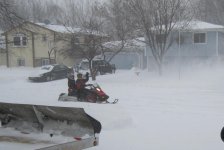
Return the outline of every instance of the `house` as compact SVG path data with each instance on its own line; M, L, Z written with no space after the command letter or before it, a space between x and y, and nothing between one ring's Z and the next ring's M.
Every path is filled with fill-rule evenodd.
M224 26L218 25L213 24L196 20L189 22L186 28L182 28L174 27L174 28L171 35L172 36L174 40L171 46L168 50L165 56L164 60L164 64L172 63L172 62L184 64L195 64L199 62L208 61L215 61L224 56ZM146 47L147 51L147 59L148 65L147 65L149 69L153 66L153 59L151 51L149 47L149 46Z
M139 37L139 38L127 40L122 51L117 54L116 55L111 61L111 63L115 64L117 69L130 69L134 67L137 68L141 69L145 69L146 68L146 64L145 47L144 39L143 37ZM122 47L121 43L123 43L120 41L109 41L111 42L107 42L103 45L110 50L104 54L106 54L106 59L110 58L113 54L114 52L111 53L111 51L115 51L120 49Z
M85 38L88 33L84 33L80 28L75 28L67 27L60 25L55 25L39 23L33 23L27 21L3 33L5 37L6 44L5 53L0 53L2 60L0 65L5 65L8 67L26 66L27 67L37 67L45 65L52 63L64 64L68 66L73 66L75 62L80 60L80 56L78 55L74 57L69 55L62 55L62 51L67 48L71 47L72 39L81 44L85 42ZM76 38L72 37L77 34Z

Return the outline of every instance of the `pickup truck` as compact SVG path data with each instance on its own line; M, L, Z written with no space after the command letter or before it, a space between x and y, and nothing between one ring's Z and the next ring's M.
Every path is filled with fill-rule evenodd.
M111 73L115 73L116 69L116 68L115 64L111 64L108 62L102 59L94 59L92 62L92 67L94 71L95 69L96 73L97 74L98 74L102 75L108 73L113 74ZM84 59L75 67L75 71L78 72L82 73L87 72L89 72L89 64L88 60Z

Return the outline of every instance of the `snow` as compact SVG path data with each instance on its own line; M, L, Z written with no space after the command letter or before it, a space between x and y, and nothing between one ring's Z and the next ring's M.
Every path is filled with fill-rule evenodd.
M74 33L82 31L81 30L81 28L78 28L66 27L62 25L56 25L48 24L40 23L36 23L36 24L44 27L57 32L62 33Z
M34 23L36 24L43 27L59 33L77 33L90 34L104 36L108 37L106 36L109 36L99 31L86 29L82 29L78 27L69 27L62 25L44 24L46 23Z
M124 45L124 49L127 51L143 51L145 47L145 41L144 37L138 37L140 38L130 39L132 40L127 40ZM104 43L104 45L106 48L113 49L119 49L122 45L122 41L112 41Z
M28 134L22 134L18 131L8 128L6 129L2 128L2 130L0 127L0 134L1 132L0 139L0 149L9 149L7 150L14 149L20 149L22 150L35 149L52 145L64 143L72 141L75 139L66 137L60 135L56 135L51 138L50 139L49 134L42 134L38 133ZM13 141L18 141L19 139L20 143L15 142Z
M192 25L189 25L193 27L191 28L195 30L200 29L224 29L224 26L220 25L213 24L205 22L199 21L192 21L190 24Z
M190 21L186 21L178 22L176 23L174 28L178 29L179 28L184 28L184 30L209 30L209 31L216 30L222 30L222 31L224 30L224 26L220 25L212 24L210 23L197 20L194 20Z
M27 81L28 75L36 69L28 68L10 68L0 67L0 102L7 102L36 104L71 107L83 107L86 112L101 122L102 126L102 130L99 136L100 140L99 146L89 149L96 150L150 150L212 150L224 150L224 144L221 140L220 135L221 130L224 125L224 71L222 65L218 66L212 67L200 67L193 69L182 68L179 76L178 69L166 69L163 76L159 76L154 72L140 71L138 76L135 70L119 70L114 74L109 74L101 76L97 76L97 82L107 94L111 96L111 99L119 98L119 102L113 105L70 102L61 102L57 100L60 93L67 92L67 80L65 79L42 83L34 83ZM0 142L0 149L8 149L6 150L21 149L26 150L35 148L31 145ZM0 136L4 134L0 131ZM28 135L34 137L37 135Z
M45 73L46 73L52 70L54 66L52 65L45 65L47 66L40 67L31 71L30 72L29 78L30 77L38 77Z

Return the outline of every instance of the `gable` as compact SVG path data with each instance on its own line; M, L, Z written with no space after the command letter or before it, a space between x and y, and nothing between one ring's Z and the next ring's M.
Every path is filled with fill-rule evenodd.
M54 31L51 30L47 28L45 28L34 23L29 22L25 22L23 25L23 28L25 28L35 33L44 34L48 33L49 34L54 34Z
M53 34L54 32L54 31L47 28L45 28L34 23L26 21L27 22L24 22L15 27L10 29L11 30L8 30L1 34L3 35L10 34L10 33L18 31L18 32L22 31L26 31L34 33L38 34L36 33L49 33Z

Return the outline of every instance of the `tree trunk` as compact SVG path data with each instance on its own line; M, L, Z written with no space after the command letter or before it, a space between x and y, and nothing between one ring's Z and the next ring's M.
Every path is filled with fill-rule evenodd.
M157 60L156 62L158 70L159 75L162 76L163 72L163 62L162 64L163 60Z
M91 68L90 70L92 78L92 81L95 81L96 79L96 70Z
M48 54L49 64L51 64L51 56L50 58L51 54L48 50Z
M92 61L93 60L89 61L89 66L90 72L92 79L92 81L95 81L96 79L96 72L98 71L93 68L92 67Z
M158 71L160 76L162 76L163 72L163 67L161 62L159 65L158 63Z

